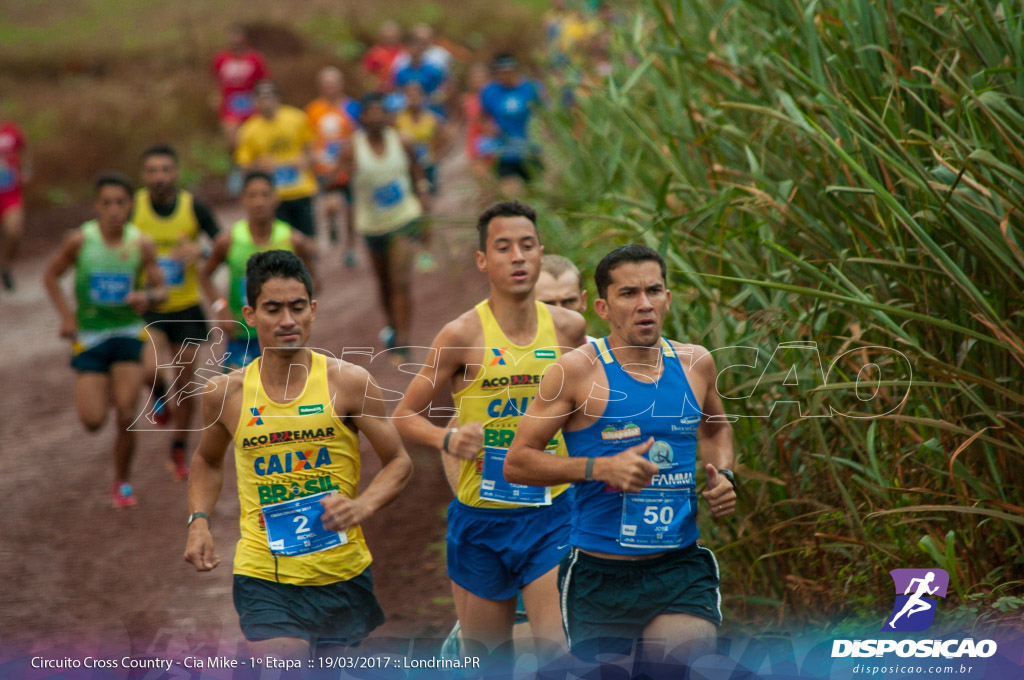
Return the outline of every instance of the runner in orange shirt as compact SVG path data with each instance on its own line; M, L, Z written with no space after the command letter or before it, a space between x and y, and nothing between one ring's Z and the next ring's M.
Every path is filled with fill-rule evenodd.
M336 172L341 150L349 141L358 124L359 104L344 93L344 76L338 68L330 66L322 69L317 78L320 97L306 106L306 112L316 133L314 157L314 168L332 243L337 241L337 220L342 208L343 195L346 214L345 262L349 267L355 263L355 237L351 204L351 193L347 177L339 177Z

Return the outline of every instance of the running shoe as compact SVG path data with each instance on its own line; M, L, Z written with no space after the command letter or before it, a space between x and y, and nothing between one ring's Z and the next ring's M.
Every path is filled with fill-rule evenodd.
M396 335L394 328L389 325L382 328L378 335L378 338L381 344L386 348L393 348Z
M440 658L447 660L455 660L461 658L461 653L459 636L460 630L460 624L457 620L453 628L444 641L439 651Z
M170 457L170 466L173 472L176 481L184 481L188 479L189 469L185 461L186 453L184 443L175 442L172 446Z
M155 403L153 409L153 417L156 424L160 426L165 426L169 423L170 417L170 412L166 405L166 398L158 398Z
M437 264L435 259L431 253L424 251L419 254L416 260L415 267L416 271L426 273L432 272L437 269Z
M137 505L137 499L134 494L132 486L126 482L115 482L112 488L111 496L113 507L117 509L123 509L133 507Z

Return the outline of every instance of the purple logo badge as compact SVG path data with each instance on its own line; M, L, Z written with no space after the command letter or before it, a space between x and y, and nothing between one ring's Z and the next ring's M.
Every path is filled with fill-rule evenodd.
M947 592L949 576L945 570L936 568L930 569L897 569L890 571L896 589L896 598L892 613L881 630L886 631L915 632L925 630L931 626L934 620L937 602L933 597L945 597Z

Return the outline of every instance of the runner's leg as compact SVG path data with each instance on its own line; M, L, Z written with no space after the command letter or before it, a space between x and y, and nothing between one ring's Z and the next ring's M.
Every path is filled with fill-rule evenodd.
M129 429L135 418L142 381L142 367L139 362L129 361L119 361L111 364L110 369L111 390L115 406L117 431L114 451L116 480L127 481L135 446L135 432Z
M325 190L321 195L321 199L325 218L328 228L329 239L332 244L337 242L338 238L338 221L342 207L341 203L342 199L339 191L335 190Z
M680 613L670 613L656 616L644 628L643 639L665 641L664 653L671 655L673 660L688 666L693 660L714 652L717 627L709 621L692 615ZM661 663L661 658L649 660Z
M395 331L395 344L399 347L408 346L411 323L411 280L413 263L418 245L414 237L404 235L392 239L388 254L388 274L390 278L391 314L393 321L392 325Z
M304 660L310 657L310 645L308 641L300 638L280 637L257 641L248 641L247 644L251 657L258 658L274 657L280 659L287 659Z
M551 642L550 649L536 649L535 651L541 664L555 657L560 653L566 651L566 642L562 624L562 618L557 580L558 568L557 566L522 588L523 600L532 631L532 637Z
M350 267L355 265L356 236L354 214L354 203L350 188L346 185L342 192L343 196L346 227L345 256L345 265Z
M22 205L16 205L7 210L0 221L0 231L2 231L2 248L0 248L0 272L3 272L6 287L12 276L11 271L17 251L24 233L24 210Z
M386 318L386 325L390 326L394 329L394 315L392 307L392 301L391 286L389 272L389 267L390 259L388 255L393 245L389 243L387 253L379 253L371 249L371 261L377 281L381 301L383 305Z
M515 597L504 601L492 600L480 597L461 587L453 581L452 587L457 616L462 630L461 639L476 641L485 645L492 650L510 639L515 613Z
M110 375L106 373L92 372L78 372L75 388L75 399L78 416L84 427L91 432L98 431L104 424L109 406L110 384Z

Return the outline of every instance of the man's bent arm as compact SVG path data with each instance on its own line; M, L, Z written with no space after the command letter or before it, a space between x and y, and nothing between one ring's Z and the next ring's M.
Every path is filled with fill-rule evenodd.
M398 432L404 440L442 450L447 429L433 424L423 414L429 407L434 398L444 386L449 385L452 378L461 367L452 346L456 341L455 335L447 326L437 335L427 357L433 360L431 365L425 365L409 384L402 399L392 415L392 419Z
M46 270L43 278L44 286L54 306L60 315L62 320L73 317L73 311L66 298L59 284L60 277L70 268L74 266L83 241L81 231L73 231L67 236L58 253L53 257Z
M564 483L584 481L587 461L583 458L567 458L546 453L546 446L568 420L576 406L574 402L571 371L564 356L556 362L557 369L546 372L539 386L537 397L533 399L519 424L505 460L504 475L507 482L537 486L550 486Z
M703 413L701 422L698 428L698 449L707 479L707 489L701 494L708 503L714 518L726 517L734 512L736 501L735 490L731 481L723 475L718 474L717 470L727 469L732 470L734 463L732 427L726 418L723 406L716 387L717 373L712 356L705 349L701 348L705 355L698 357L694 365L704 379L706 389L701 409Z
M408 483L412 472L412 465L397 433L387 417L380 389L364 369L349 365L340 369L340 374L332 378L332 385L336 386L335 395L351 395L348 399L359 399L356 403L350 401L339 408L338 397L332 397L334 414L346 414L356 422L358 429L366 435L383 466L367 488L356 498L334 494L319 501L324 508L322 520L324 528L333 531L343 531L358 525L394 499Z
M717 372L712 355L704 349L704 354L695 361L694 366L704 376L707 388L701 409L702 417L698 430L700 458L703 463L712 465L717 469L732 469L734 464L733 431L730 423L726 418L724 407L716 386Z
M210 255L199 269L199 283L202 290L207 299L207 304L211 305L221 296L214 286L212 279L213 274L219 265L224 262L231 245L231 229L221 233L215 241ZM228 288L230 292L230 282Z
M545 453L544 449L556 432L566 424L571 414L586 402L575 396L581 394L579 387L586 380L588 396L591 388L590 358L584 353L574 352L560 358L556 363L562 370L549 370L541 382L537 396L531 403L519 426L506 458L504 468L505 479L512 483L541 486L587 481L600 481L617 489L636 493L649 484L652 477L658 470L657 466L643 456L653 444L653 438L627 448L616 454L596 457L572 457L566 458ZM586 473L589 465L591 474L589 480Z
M358 500L366 505L371 514L379 510L394 500L407 485L412 475L413 465L392 422L387 416L380 387L374 383L371 376L362 369L356 369L365 376L365 382L358 385L352 380L347 387L356 393L365 384L365 397L362 414L356 420L357 428L367 437L381 463L381 469L363 492L358 496Z

